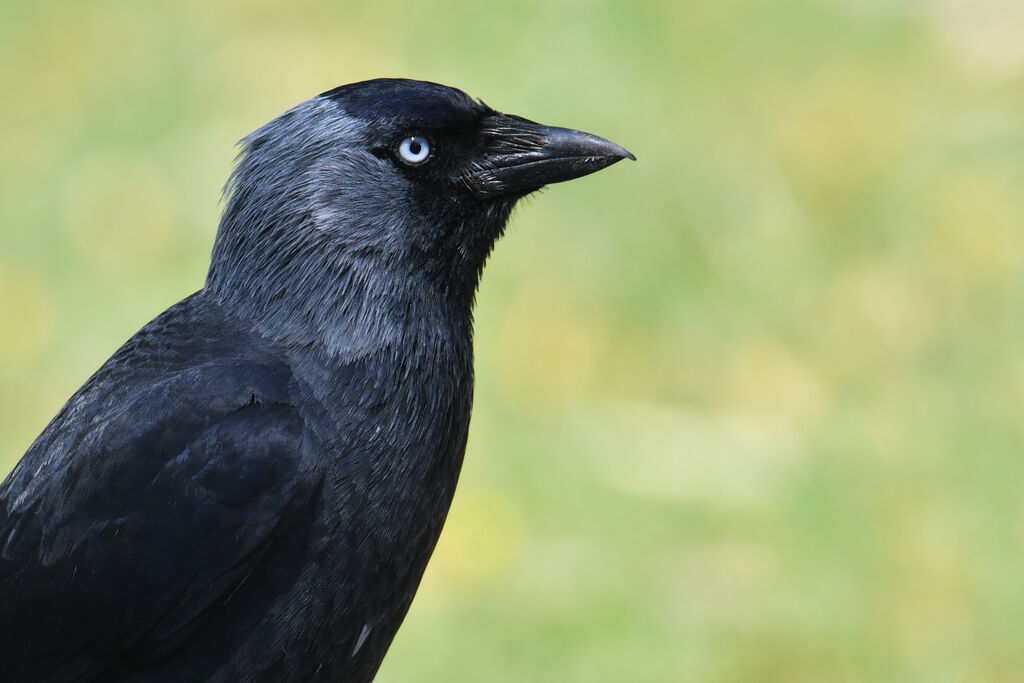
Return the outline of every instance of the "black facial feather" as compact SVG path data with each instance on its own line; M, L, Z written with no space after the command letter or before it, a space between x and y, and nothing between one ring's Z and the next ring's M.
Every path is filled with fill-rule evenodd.
M396 121L407 126L441 127L468 124L493 110L459 90L435 83L402 79L376 79L342 86L324 93L319 97L338 102L350 116L374 122Z

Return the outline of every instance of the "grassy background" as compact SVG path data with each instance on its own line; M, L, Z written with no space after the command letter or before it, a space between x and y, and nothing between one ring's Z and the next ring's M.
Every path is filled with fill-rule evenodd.
M201 285L236 140L302 99L339 84L387 74L449 82L505 111L604 135L632 149L640 160L543 193L522 207L487 268L478 304L478 395L463 482L425 583L382 669L380 681L842 681L1024 681L1024 211L1024 6L1017 0L725 0L606 2L531 0L517 3L279 2L2 1L0 9L0 472L7 471L62 403L115 348L156 313Z

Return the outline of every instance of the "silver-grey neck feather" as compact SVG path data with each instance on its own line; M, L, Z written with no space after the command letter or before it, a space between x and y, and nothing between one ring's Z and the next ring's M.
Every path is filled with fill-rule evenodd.
M451 242L452 234L473 228L460 224L464 219L426 214L417 203L412 180L370 153L365 122L341 114L336 104L317 97L293 109L244 139L236 168L225 190L226 204L214 248L206 287L207 293L249 319L260 333L285 345L314 345L333 355L360 356L418 334L442 333L445 326L465 327L468 335L473 295L486 254L469 257L456 245L442 245L450 254L437 255L438 241ZM498 225L491 241L499 235L511 209L510 203L486 219ZM480 261L462 264L460 273L445 272L453 258Z

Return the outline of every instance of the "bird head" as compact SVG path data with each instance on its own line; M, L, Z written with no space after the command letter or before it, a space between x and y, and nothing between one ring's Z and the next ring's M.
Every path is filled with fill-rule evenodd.
M434 83L400 79L379 79L338 87L295 107L244 139L236 168L226 190L226 206L214 250L208 288L247 291L271 307L273 300L294 306L297 286L333 277L336 285L350 290L357 285L395 292L405 287L420 293L434 291L470 304L481 269L518 199L546 185L586 175L633 155L615 143L580 131L544 126L521 117L502 114L458 90Z

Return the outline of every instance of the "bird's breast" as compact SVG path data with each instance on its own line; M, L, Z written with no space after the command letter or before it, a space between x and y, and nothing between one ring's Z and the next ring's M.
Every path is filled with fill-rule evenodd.
M473 384L471 357L450 356L427 364L391 363L381 360L360 362L318 373L313 383L305 382L303 401L309 401L315 435L324 445L325 461L318 464L324 476L323 499L313 537L317 542L309 582L329 587L330 597L316 606L318 622L331 630L339 652L348 652L353 666L359 661L379 663L410 604L448 513L463 459L469 423Z

